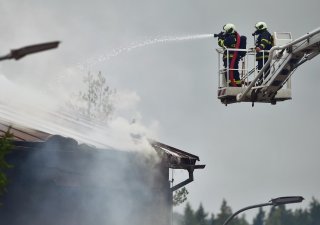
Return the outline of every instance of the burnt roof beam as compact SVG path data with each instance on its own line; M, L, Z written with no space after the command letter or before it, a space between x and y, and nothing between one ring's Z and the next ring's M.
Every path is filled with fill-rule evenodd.
M189 153L173 147L159 142L151 139L149 139L149 142L159 155L162 160L162 164L163 162L168 168L175 169L182 169L187 170L189 175L188 179L185 180L170 188L171 191L173 192L192 182L194 180L194 176L193 173L195 169L201 169L205 168L205 165L196 165L196 161L199 161L199 157L195 155Z

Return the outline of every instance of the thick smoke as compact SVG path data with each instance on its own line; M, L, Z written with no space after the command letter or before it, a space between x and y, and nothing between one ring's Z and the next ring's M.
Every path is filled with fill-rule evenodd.
M140 97L134 92L122 92L118 90L114 103L116 110L114 115L108 124L100 124L97 122L89 120L78 115L76 111L71 112L65 109L67 99L69 98L72 91L77 89L65 89L65 86L57 86L54 93L49 90L36 90L32 87L24 86L10 82L5 76L0 76L1 81L0 84L1 94L0 103L0 114L1 118L13 123L50 133L73 138L80 142L85 143L99 147L105 147L128 151L132 150L137 151L152 151L146 138L155 137L158 124L155 120L150 126L146 126L141 123L141 116L136 107Z
M65 101L61 86L58 95L50 95L50 91L46 92L10 82L5 76L0 76L0 117L14 124L55 134L41 146L28 148L27 151L17 151L8 158L15 167L9 172L10 184L4 201L5 205L0 211L0 219L8 224L19 225L49 225L53 224L82 225L94 224L98 225L153 224L165 224L171 209L170 203L171 197L168 180L168 168L162 165L147 139L158 128L156 121L148 127L141 124L142 116L135 108L140 99L136 93L128 91L120 93L115 101L119 106L115 114L106 127L83 118L78 115L63 110L61 106ZM132 109L135 114L129 114Z
M20 225L41 225L46 224L87 225L92 224L99 225L152 224L157 225L166 224L170 214L170 192L167 177L167 168L161 166L158 160L152 156L134 152L116 151L112 149L97 149L84 145L78 145L74 140L63 138L59 136L52 136L44 145L37 147L30 147L24 151L18 150L9 156L9 162L15 166L10 172L10 185L4 200L4 205L0 210L0 221L5 224Z

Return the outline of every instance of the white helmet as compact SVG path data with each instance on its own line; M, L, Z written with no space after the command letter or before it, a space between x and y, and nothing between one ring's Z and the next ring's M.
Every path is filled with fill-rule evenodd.
M230 23L228 23L223 26L223 30L227 33L234 33L235 31L235 25Z
M267 29L267 24L264 22L258 22L257 24L256 22L255 28L258 30L262 30Z

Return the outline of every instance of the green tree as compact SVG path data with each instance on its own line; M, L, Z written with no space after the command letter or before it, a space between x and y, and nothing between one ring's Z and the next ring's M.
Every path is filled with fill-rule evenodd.
M11 127L9 127L7 131L1 136L0 141L0 196L2 196L6 191L7 190L6 187L8 183L8 180L4 170L6 170L12 167L11 165L7 163L5 157L12 149L12 139L13 135L10 131Z
M193 209L192 209L190 204L189 203L188 201L184 210L184 215L182 225L196 225L195 217Z
M320 204L318 200L313 197L308 209L302 209L290 210L286 209L286 205L272 206L266 218L266 212L261 208L253 220L253 225L316 225L320 225ZM195 213L188 202L185 208L184 215L182 215L181 223L179 225L221 225L232 215L232 211L230 206L228 206L227 201L223 200L220 210L216 217L212 212L209 217L211 218L207 219L208 215L202 205L201 203L199 207ZM233 218L228 225L250 225L246 220L244 213L240 218L238 217Z
M188 190L184 187L182 187L182 188L176 191L175 192L173 196L173 205L176 206L180 205L181 204L187 200L187 195L189 194Z
M293 223L294 219L292 212L290 210L286 210L286 209L285 205L282 205L278 206L273 206L270 211L267 219L266 220L266 225L290 225Z
M228 206L227 201L224 199L220 208L220 212L217 216L217 219L213 222L215 222L215 225L223 225L226 220L233 214L232 210L230 206ZM242 215L240 218L238 217L233 218L229 223L229 225L249 225L245 217L245 214L242 214Z
M256 217L254 217L253 221L253 225L264 225L265 216L265 212L262 208L261 206L259 209L258 215L257 213Z
M234 224L237 225L249 225L249 224L246 219L245 216L245 214L242 214L240 218L235 218L234 220Z
M97 75L93 75L90 73L85 77L83 81L85 85L85 89L79 92L76 98L69 102L69 108L73 109L79 113L84 117L92 121L107 122L111 118L113 111L114 113L114 108L113 99L116 93L116 90L112 90L108 85L104 76L103 77L101 71Z
M320 204L318 200L317 200L313 197L309 207L310 224L311 225L320 225Z
M215 217L213 213L211 213L210 219L208 221L208 225L216 225Z
M195 213L195 217L196 223L198 225L207 225L208 223L207 219L208 213L206 213L203 207L202 203L200 203L199 207Z
M281 213L276 206L272 206L274 207L271 207L270 211L266 220L266 225L281 225Z
M217 219L216 217L215 224L218 225L223 225L223 224L228 218L228 217L232 215L232 211L231 207L227 205L227 201L224 199L223 198L222 204L220 208L220 211L217 215ZM233 224L234 222L235 221L231 221L230 224Z
M292 225L302 225L300 224L309 225L310 223L310 216L307 210L300 209L296 209L293 213L293 221Z

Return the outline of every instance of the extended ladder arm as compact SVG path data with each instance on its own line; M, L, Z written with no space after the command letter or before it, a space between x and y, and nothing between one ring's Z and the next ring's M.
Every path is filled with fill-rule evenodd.
M258 74L250 84L244 91L243 93L239 93L236 98L238 102L242 101L248 93L255 85L258 80L263 74L270 64L274 57L274 51L278 50L282 50L275 56L278 57L287 49L291 47L296 44L309 39L311 37L319 33L320 33L320 27L295 40L285 45L281 46L275 46L270 49L269 57L267 61L264 66ZM310 54L298 63L295 67L296 68L305 62L313 58L317 55L319 54L319 52L315 52ZM320 39L316 41L320 42Z

